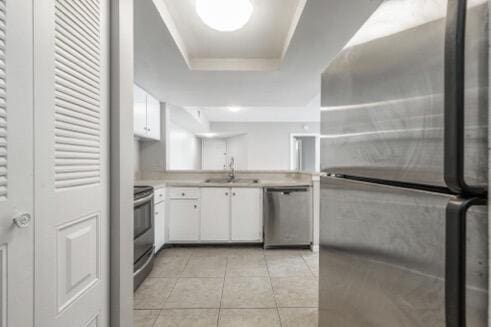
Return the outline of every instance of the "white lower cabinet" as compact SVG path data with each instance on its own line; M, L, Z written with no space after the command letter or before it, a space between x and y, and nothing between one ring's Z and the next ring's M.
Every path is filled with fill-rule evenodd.
M204 187L202 188L174 188L168 190L167 213L168 242L175 243L202 243L252 242L256 243L262 242L263 236L262 199L262 188L236 188L214 187Z
M154 190L154 238L155 252L159 251L166 242L166 235L165 230L166 226L165 221L166 212L165 195L165 188L159 188Z
M262 203L262 190L258 188L232 188L231 205L231 241L241 241L262 242L263 238L263 226Z
M155 204L154 213L155 240L155 252L157 252L165 243L165 203L163 200L162 202Z
M168 228L169 232L169 242L188 242L199 241L200 237L200 216L199 199L169 199L169 224Z
M201 188L201 241L226 241L230 240L230 188Z

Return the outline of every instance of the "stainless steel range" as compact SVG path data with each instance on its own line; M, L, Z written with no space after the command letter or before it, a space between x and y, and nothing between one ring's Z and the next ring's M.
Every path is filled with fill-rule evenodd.
M134 289L137 289L153 268L154 250L154 191L152 186L135 186L134 189Z

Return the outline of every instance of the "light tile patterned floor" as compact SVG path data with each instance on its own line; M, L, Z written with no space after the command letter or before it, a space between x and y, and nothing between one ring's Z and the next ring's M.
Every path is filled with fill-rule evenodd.
M150 276L135 293L135 327L296 327L317 327L318 315L318 255L306 250L264 250L260 247L177 247L162 250L156 259L154 268Z

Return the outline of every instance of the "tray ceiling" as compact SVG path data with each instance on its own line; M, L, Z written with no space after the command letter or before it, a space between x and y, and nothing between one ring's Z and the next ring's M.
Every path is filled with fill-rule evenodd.
M195 0L153 0L156 7L162 19L174 40L185 62L190 70L217 71L266 71L277 70L280 66L286 53L306 3L306 0L251 0L254 8L250 21L240 30L229 32L222 32L214 30L203 23L195 9Z

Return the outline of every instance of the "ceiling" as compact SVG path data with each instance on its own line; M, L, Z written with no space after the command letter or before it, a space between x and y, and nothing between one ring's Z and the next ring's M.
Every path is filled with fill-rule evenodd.
M320 96L316 96L305 107L240 107L240 110L235 112L231 111L229 107L200 107L199 109L206 117L208 121L213 122L320 122Z
M243 28L229 32L219 32L207 26L198 15L195 8L195 0L153 0L154 4L188 67L192 70L229 70L238 71L273 70L278 69L290 42L305 5L306 0L251 0L254 9L251 18Z
M135 10L135 82L161 101L174 103L183 106L208 107L238 106L259 108L270 107L297 108L306 106L320 91L320 74L334 57L338 53L381 2L380 0L307 0L305 7L289 46L278 69L271 71L202 71L190 70L174 40L152 0L139 0Z

